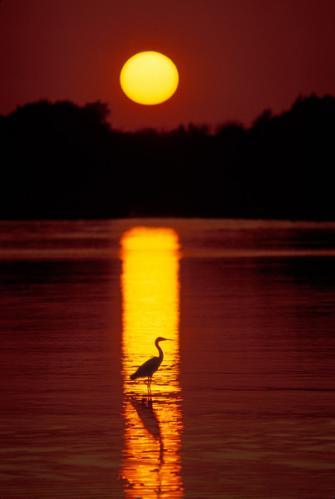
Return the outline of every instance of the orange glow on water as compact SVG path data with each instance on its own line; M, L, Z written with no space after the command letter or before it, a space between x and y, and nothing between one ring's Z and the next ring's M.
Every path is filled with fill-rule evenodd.
M180 402L179 366L179 247L177 234L173 229L153 228L134 228L124 234L121 241L123 317L123 376L125 429L124 434L124 455L122 471L126 497L145 497L149 499L161 495L173 498L183 497L180 456L182 421ZM132 383L128 377L141 364L152 355L158 355L153 343L157 336L163 336L173 340L161 343L164 353L164 360L158 371L154 374L152 386L152 402L147 400L147 388L142 378Z
M165 393L179 391L178 379L179 345L178 323L179 319L179 284L178 280L179 260L178 252L179 248L177 234L171 229L161 229L135 228L125 233L122 239L122 258L123 264L122 281L123 303L123 355L124 359L123 370L125 387L133 393L146 394L147 390L142 379L135 383L128 383L129 376L140 365L152 355L157 355L157 351L154 346L155 337L162 336L173 340L161 343L164 354L164 359L160 368L153 378L153 392Z

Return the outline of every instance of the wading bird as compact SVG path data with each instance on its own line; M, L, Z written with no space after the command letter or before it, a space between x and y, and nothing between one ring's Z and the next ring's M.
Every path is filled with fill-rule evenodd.
M159 357L153 357L142 364L130 377L131 381L141 377L147 377L147 381L148 391L149 395L151 392L151 383L153 374L157 371L159 367L163 360L164 355L162 350L160 346L159 347L159 342L168 340L167 338L159 337L155 339L155 345L159 352Z

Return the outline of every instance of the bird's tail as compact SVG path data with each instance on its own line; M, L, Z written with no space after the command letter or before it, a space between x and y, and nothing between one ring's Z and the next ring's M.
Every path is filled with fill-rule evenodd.
M134 373L131 375L130 374L130 379L133 380L135 380L137 377L137 373L136 372Z

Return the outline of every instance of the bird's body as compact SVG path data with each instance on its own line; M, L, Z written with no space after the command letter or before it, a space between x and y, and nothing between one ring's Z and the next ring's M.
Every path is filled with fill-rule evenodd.
M163 352L159 344L160 341L164 341L167 339L162 337L158 337L155 341L155 345L158 350L159 355L151 358L145 362L140 366L138 368L130 377L131 380L135 380L138 378L144 378L144 377L148 378L148 390L150 386L153 374L157 371L163 360L164 356Z
M153 375L158 369L162 361L160 358L155 356L145 362L130 376L131 380L134 380L140 377L149 377Z

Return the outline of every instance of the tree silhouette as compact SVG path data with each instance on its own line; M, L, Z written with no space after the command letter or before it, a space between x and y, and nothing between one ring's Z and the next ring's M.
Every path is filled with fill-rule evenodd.
M279 115L273 115L270 110L263 111L249 129L238 123L221 124L212 134L206 125L190 124L165 133L150 129L130 133L116 130L110 126L108 106L100 101L79 106L71 102L55 102L42 101L23 105L7 116L0 116L0 151L1 175L0 217L4 219L25 218L82 218L140 216L198 216L335 219L335 206L332 200L332 173L334 161L335 98L330 96L321 97L312 96L297 99L291 109Z

